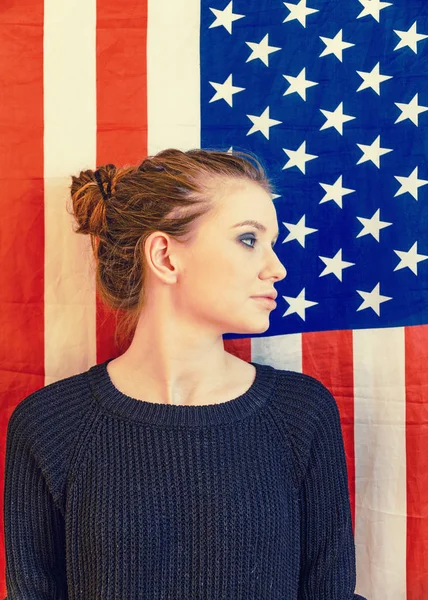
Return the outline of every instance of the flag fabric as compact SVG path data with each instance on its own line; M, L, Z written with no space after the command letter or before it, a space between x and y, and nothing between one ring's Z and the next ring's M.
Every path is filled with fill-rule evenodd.
M118 354L114 341L115 318L97 298L89 238L73 234L73 221L66 210L71 174L106 163L137 164L143 157L169 147L250 150L262 160L272 181L280 234L275 249L288 274L276 287L279 296L266 333L252 335L224 334L225 349L245 359L306 373L319 379L331 390L339 407L347 461L357 563L357 592L371 600L423 600L428 598L428 432L428 176L426 135L428 122L428 5L422 0L296 0L284 3L278 0L125 0L119 4L110 0L35 0L28 5L12 0L0 11L1 132L1 254L3 277L1 296L1 468L3 477L7 422L15 406L31 392ZM1 537L0 566L5 571L4 543ZM0 594L6 595L4 574L0 579Z

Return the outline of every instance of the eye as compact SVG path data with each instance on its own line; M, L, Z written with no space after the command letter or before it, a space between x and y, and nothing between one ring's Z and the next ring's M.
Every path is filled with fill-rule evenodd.
M253 248L255 247L255 241L256 243L257 239L256 237L252 235L253 236L247 236L239 240L246 246L249 248ZM254 242L254 245L250 245L243 242L245 242L249 240L253 242ZM276 243L276 241L271 244L273 250Z
M242 238L239 240L243 243L249 240L253 242L256 242L257 240L257 238L253 236L252 237L248 237ZM250 248L254 248L255 244L254 245L250 245L245 243L244 245Z

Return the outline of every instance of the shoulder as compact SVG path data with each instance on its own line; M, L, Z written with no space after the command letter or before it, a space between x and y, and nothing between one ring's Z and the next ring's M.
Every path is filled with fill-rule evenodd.
M337 403L330 389L318 379L310 375L295 371L283 369L275 369L277 380L276 386L278 399L280 403L286 404L291 408L305 412L309 411L316 421L326 411L338 411Z
M13 410L9 419L9 428L15 425L23 428L27 426L33 430L35 423L45 423L49 426L54 424L53 420L63 420L66 415L68 416L79 409L81 410L88 406L90 395L87 378L87 372L82 372L53 382L33 392L21 400Z
M313 443L322 432L330 429L332 423L339 428L340 424L339 410L334 396L324 384L316 378L300 372L283 369L276 369L276 381L270 405L270 416L276 427L282 434L283 438L290 447L294 461L296 481L300 481L307 467Z

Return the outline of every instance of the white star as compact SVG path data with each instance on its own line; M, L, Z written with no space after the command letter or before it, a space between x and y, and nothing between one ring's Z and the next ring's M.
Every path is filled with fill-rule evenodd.
M371 292L367 292L356 290L364 300L361 305L357 309L357 311L363 310L368 308L372 308L375 313L379 316L380 312L379 308L381 303L385 302L392 299L391 297L383 296L380 293L380 283L378 283Z
M394 149L384 148L380 148L380 135L378 135L371 145L356 144L363 152L363 154L356 164L360 164L370 160L380 169L380 156L381 156L392 151Z
M283 148L283 151L288 155L289 159L282 169L282 170L296 166L305 174L305 163L318 157L317 155L306 154L306 144L305 140L297 150L291 150Z
M343 196L351 193L355 191L355 190L343 187L342 186L342 175L340 175L334 184L330 184L320 183L326 193L319 203L319 204L324 203L331 200L335 201L338 206L342 209L342 200Z
M258 58L267 66L269 66L269 54L282 49L278 47L269 46L268 39L268 32L263 39L259 43L249 42L245 42L252 50L252 54L248 58L246 62L254 60Z
M289 21L297 19L305 28L306 26L306 16L319 11L318 9L309 8L305 5L307 0L300 0L299 4L293 4L284 2L284 4L290 11L289 15L285 18L283 22Z
M407 119L411 120L418 127L418 116L419 114L428 110L428 107L420 105L418 105L418 93L416 93L412 100L408 104L404 103L395 103L402 112L395 122L395 124L404 120Z
M333 54L342 62L342 53L344 49L354 46L355 44L342 41L342 28L334 38L328 38L319 36L321 40L325 43L326 47L323 51L319 56L321 57L326 55Z
M289 88L284 92L283 96L290 94L295 92L299 94L304 101L306 101L306 89L313 86L318 85L318 82L315 82L305 79L306 71L305 66L298 75L297 77L290 76L284 75L283 76L290 84Z
M287 223L289 222L283 222L283 226L284 224L290 232L287 236L282 243L289 242L293 240L297 240L304 249L305 247L305 236L311 234L319 230L307 227L306 227L305 223L306 215L303 215L300 220L297 224Z
M343 123L355 119L356 117L343 114L343 102L341 102L333 112L321 109L319 110L323 113L327 120L321 127L320 130L326 129L332 127L333 127L343 136Z
M378 209L373 215L370 219L365 218L361 217L356 217L364 226L360 233L355 237L362 237L371 234L379 243L379 234L380 230L393 224L389 222L380 221L380 209Z
M407 46L416 54L417 52L417 42L418 42L428 37L428 35L422 34L418 34L416 30L416 20L408 31L394 30L395 33L400 37L400 41L394 49L394 51Z
M380 83L394 77L392 76L381 75L379 71L379 61L374 67L371 72L365 72L357 71L358 74L363 78L363 82L357 90L357 92L365 89L370 87L380 96Z
M395 193L394 197L398 196L407 192L411 194L418 201L418 188L428 184L428 180L418 179L418 167L417 165L410 175L406 177L400 176L393 176L400 182L401 186L397 192Z
M232 74L230 74L223 84L212 82L208 82L216 89L216 93L209 102L214 102L223 99L232 107L233 101L233 95L242 91L246 89L241 87L233 86L232 81Z
M342 282L342 273L343 269L348 268L355 265L355 263L351 263L346 261L342 261L342 249L339 249L335 256L331 258L320 256L319 257L326 265L324 271L318 276L321 277L330 274L334 274Z
M223 26L231 35L232 31L232 22L245 17L245 15L235 14L232 12L232 8L233 0L231 0L224 10L220 10L209 7L209 9L215 14L216 20L208 27L211 28Z
M392 5L392 3L386 2L379 0L358 0L364 7L361 13L356 17L359 18L369 15L373 16L376 21L379 22L379 15L380 11L387 7Z
M417 266L419 262L423 261L428 259L428 255L418 254L417 251L417 240L413 245L407 252L395 250L394 251L400 258L400 263L395 267L394 271L396 271L407 267L416 275L418 275L417 270Z
M269 105L260 116L246 115L253 123L253 127L248 131L247 136L258 131L259 131L269 140L269 135L270 127L282 123L281 121L270 119L269 112Z
M305 321L305 310L310 307L318 304L317 302L313 302L305 299L305 289L304 287L297 297L281 296L289 303L289 307L283 316L287 316L296 313Z

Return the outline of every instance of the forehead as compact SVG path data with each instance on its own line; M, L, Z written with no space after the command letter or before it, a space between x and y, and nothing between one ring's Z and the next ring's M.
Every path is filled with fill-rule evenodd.
M212 199L217 206L217 214L225 217L242 218L255 219L270 209L275 211L271 195L258 183L247 180L223 180L217 179L211 186ZM259 214L249 214L252 210L257 211Z
M216 222L228 227L251 226L263 232L271 230L273 234L278 232L276 210L271 195L260 185L255 182L245 181L233 181L217 182L217 188L213 189L213 201L216 206L215 211Z

